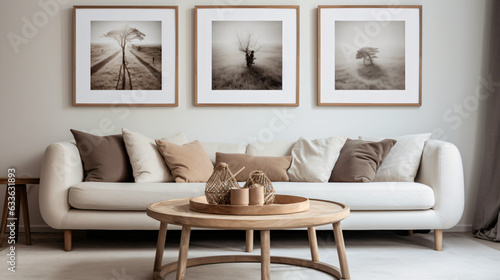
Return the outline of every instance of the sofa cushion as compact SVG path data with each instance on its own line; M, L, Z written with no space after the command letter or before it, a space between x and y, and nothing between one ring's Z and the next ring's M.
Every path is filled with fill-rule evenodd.
M83 165L84 171L85 181L104 182L129 182L133 181L132 167L127 153L122 135L99 136L72 129L70 130L74 137L78 148Z
M389 153L380 166L377 171L373 181L378 182L414 182L420 163L425 143L431 137L431 133L424 134L408 135L391 138L397 140L396 144L392 148ZM361 137L360 135L359 140L378 141L382 140L385 138Z
M271 142L253 142L248 144L246 151L247 154L255 156L290 156L292 149L296 142L297 141L275 141Z
M273 186L277 193L302 196L311 198L337 201L347 205L353 210L421 210L433 208L435 202L433 190L425 184L409 182L401 182L393 183L385 182L363 183L315 183L293 182L274 182ZM69 204L75 208L89 210L137 210L144 211L149 204L163 200L204 195L205 183L105 183L83 182L72 186L69 191Z
M236 175L236 180L240 182L246 181L249 177L250 173L256 170L263 171L272 182L279 181L285 182L290 180L287 174L287 170L290 166L292 160L292 156L274 157L255 156L244 154L236 154L216 153L216 163L223 162L227 163L232 173L234 174L244 167L246 168Z
M197 141L188 143L181 146L161 140L156 139L156 143L158 148L164 158L167 165L174 176L177 183L192 182L207 182L213 171L213 165L207 155L202 145Z
M228 143L220 143L214 142L210 143L210 142L207 143L201 142L202 145L210 159L213 164L217 163L216 162L216 154L217 152L226 153L241 154L245 154L246 150L246 146L238 144Z
M330 178L329 182L371 182L374 178L378 168L396 141L392 139L386 139L379 142L375 142L358 140L347 139L341 151Z
M292 150L292 164L288 170L288 174L290 181L301 182L328 182L332 172L332 170L339 156L341 150L347 138L342 136L336 136L338 137L333 137L310 140L301 138L297 141Z
M174 179L156 145L155 140L145 136L140 133L131 131L123 128L122 133L126 148L132 167L135 182L166 182L173 181ZM178 134L167 138L161 138L165 141L180 145L187 143L187 139L183 133Z

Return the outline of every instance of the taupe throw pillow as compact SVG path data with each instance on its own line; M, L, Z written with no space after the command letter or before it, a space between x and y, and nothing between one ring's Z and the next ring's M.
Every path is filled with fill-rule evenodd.
M339 157L333 169L329 182L371 182L375 177L376 171L382 162L396 142L396 140L391 139L387 139L377 142L348 139L340 152Z
M85 181L90 182L133 182L132 169L122 135L99 136L71 129L73 135L83 163L85 177Z
M237 154L219 153L216 153L216 163L223 162L228 164L231 171L234 174L239 171L242 167L246 168L236 176L236 180L241 182L247 180L251 172L255 170L263 171L270 180L276 182L280 182L290 181L287 172L292 160L292 156L273 157L259 156L255 156L244 154Z
M161 140L156 139L157 146L167 165L171 171L177 183L190 182L207 182L213 171L213 165L200 142L196 141L185 144L181 146Z

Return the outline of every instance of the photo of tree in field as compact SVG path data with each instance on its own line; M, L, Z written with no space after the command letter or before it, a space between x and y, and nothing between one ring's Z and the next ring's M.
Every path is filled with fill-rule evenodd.
M212 21L212 90L282 90L282 21Z
M335 21L335 90L405 90L405 21L379 21L375 22L367 21Z
M90 71L91 75L91 90L162 90L162 57L161 34L161 21L91 21L91 67Z

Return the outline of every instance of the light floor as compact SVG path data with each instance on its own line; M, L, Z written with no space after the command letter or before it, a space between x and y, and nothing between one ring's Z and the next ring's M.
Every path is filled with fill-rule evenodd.
M477 279L486 280L500 280L500 244L473 238L469 233L444 233L444 251L438 252L433 250L433 233L408 236L402 231L346 231L344 235L351 276L353 280L377 279L390 280L406 279L439 280ZM62 233L36 233L32 235L32 246L26 246L22 235L16 249L16 273L8 272L6 263L8 251L5 245L0 252L0 279L38 279L42 280L77 279L130 280L151 279L156 243L156 232L100 231L83 231L74 233L74 244L72 252L63 252ZM244 231L192 231L189 257L231 254L249 254L244 252ZM192 267L187 270L186 279L260 279L260 264L221 264ZM310 258L306 231L272 231L271 236L271 255ZM271 265L271 279L302 280L311 279L315 280L332 279L332 277L311 269L282 265ZM332 233L328 231L318 231L318 241L321 261L339 266ZM176 261L180 231L168 231L164 262ZM255 250L252 254L260 254L258 233L256 231ZM175 273L170 273L165 279L175 279Z

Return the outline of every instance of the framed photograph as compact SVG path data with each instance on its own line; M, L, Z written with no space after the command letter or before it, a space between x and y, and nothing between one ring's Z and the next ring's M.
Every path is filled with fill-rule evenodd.
M422 6L318 6L318 106L422 106L421 94L422 60Z
M73 106L178 106L178 8L171 6L73 6Z
M196 6L195 41L196 72L195 83L195 106L299 106L299 6Z

